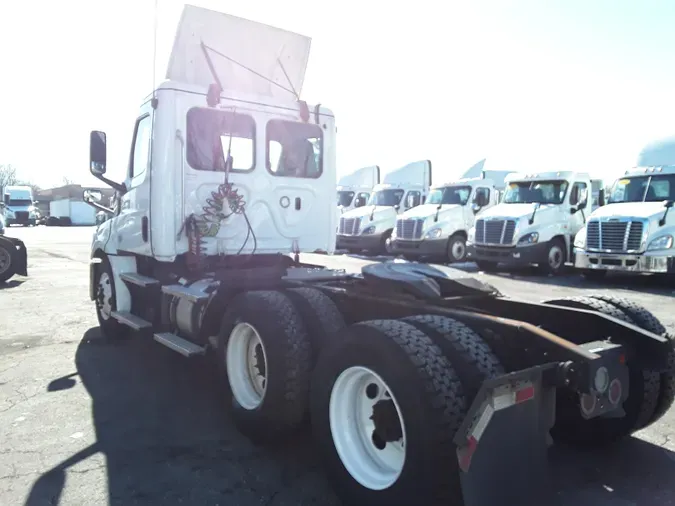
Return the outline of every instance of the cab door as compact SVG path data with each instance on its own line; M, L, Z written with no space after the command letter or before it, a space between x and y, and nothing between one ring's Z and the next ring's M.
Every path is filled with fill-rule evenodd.
M153 110L149 101L142 109L140 115L135 122L127 176L125 182L127 190L118 200L119 212L114 219L113 229L118 236L111 238L117 242L117 250L146 255L151 255L150 235L150 182Z

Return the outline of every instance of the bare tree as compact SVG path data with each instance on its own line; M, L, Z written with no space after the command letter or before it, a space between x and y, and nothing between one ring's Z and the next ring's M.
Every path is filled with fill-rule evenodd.
M71 179L65 176L62 179L63 185L71 185L76 183Z
M0 194L2 194L5 187L7 186L16 185L18 181L17 172L15 168L10 164L6 165L0 165Z

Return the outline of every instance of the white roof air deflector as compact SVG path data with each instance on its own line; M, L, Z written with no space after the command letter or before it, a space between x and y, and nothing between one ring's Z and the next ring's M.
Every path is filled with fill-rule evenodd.
M215 82L200 43L215 51L209 51L209 56L224 90L229 90L269 97L296 100L293 92L300 94L304 81L311 43L311 38L234 16L186 4L180 19L167 70L167 79L207 87Z

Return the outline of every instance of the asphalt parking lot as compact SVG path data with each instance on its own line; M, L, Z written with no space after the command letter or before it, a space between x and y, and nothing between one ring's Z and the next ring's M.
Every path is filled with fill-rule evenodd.
M211 369L198 362L191 362L149 340L135 339L113 344L100 340L93 305L88 298L88 259L92 228L37 227L28 229L10 228L7 234L22 238L27 244L29 278L18 277L0 289L0 497L0 505L198 504L203 505L338 505L305 433L272 447L257 447L239 435L227 415L228 400L222 393ZM593 453L557 447L551 448L551 464L559 505L592 506L667 506L675 503L675 410L671 410L660 422L611 449ZM671 331L675 331L674 287L647 277L611 277L601 285L588 284L572 274L559 278L542 278L525 271L498 275L477 274L510 296L535 300L592 292L605 292L630 297L653 311ZM358 266L359 259L335 255L330 261L337 267ZM474 271L470 264L461 268Z

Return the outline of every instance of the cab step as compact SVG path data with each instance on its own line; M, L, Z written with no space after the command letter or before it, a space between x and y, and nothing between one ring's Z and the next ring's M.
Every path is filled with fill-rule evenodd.
M124 273L120 273L120 277L124 282L136 285L144 288L159 285L159 280L138 273L132 272L128 272Z
M113 318L122 324L127 326L135 330L139 330L146 329L152 327L152 323L140 317L129 312L123 311L114 311L110 314Z
M166 294L181 298L187 299L189 301L194 303L207 301L210 295L190 288L189 286L185 286L178 284L174 284L172 285L168 285L162 286L162 292Z
M158 333L154 334L154 339L161 344L177 352L186 357L191 357L197 355L201 355L205 354L206 348L191 342L173 333L166 332L164 333Z

